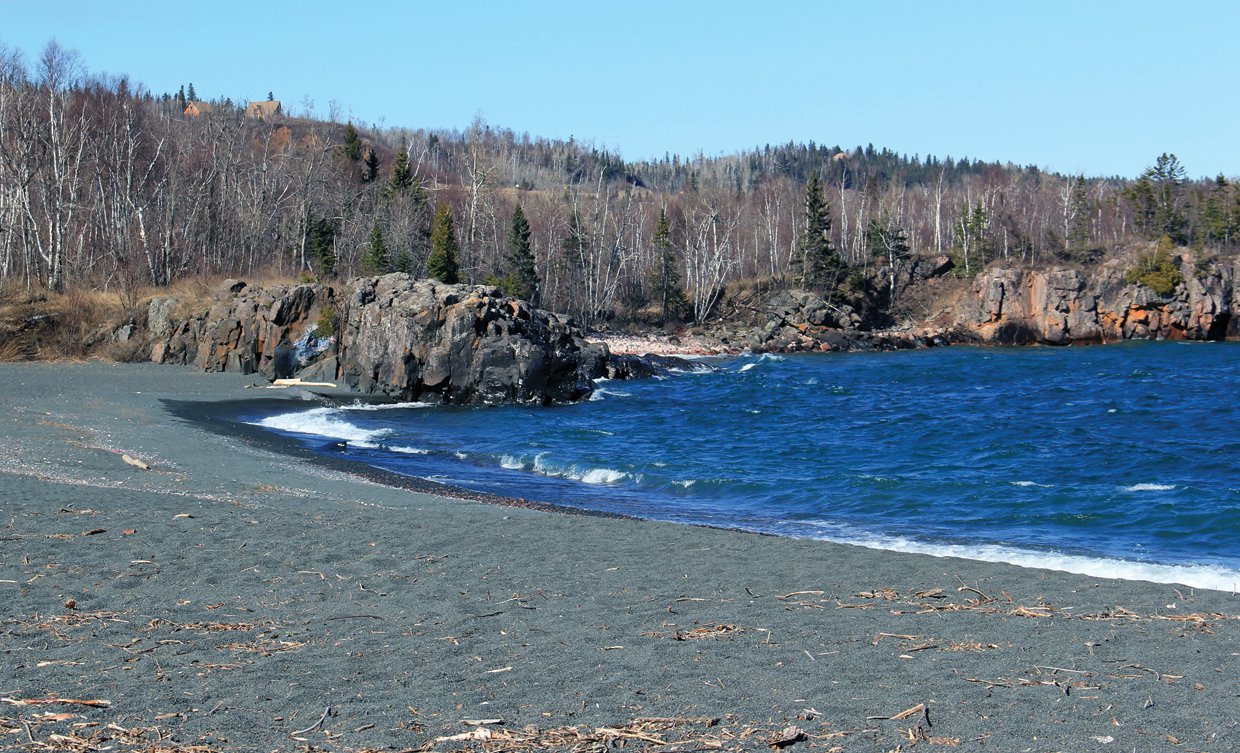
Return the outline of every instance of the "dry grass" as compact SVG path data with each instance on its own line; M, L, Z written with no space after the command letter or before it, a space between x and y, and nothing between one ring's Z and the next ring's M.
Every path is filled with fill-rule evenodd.
M176 297L178 301L173 311L173 319L184 320L206 311L219 300L218 292L227 277L222 275L186 277L166 287L155 287L136 284L114 285L104 290L83 286L73 287L61 294L40 289L28 290L18 283L0 284L0 362L31 359L74 360L95 357L124 362L146 360L149 356L148 341L141 337L125 342L113 342L112 335L119 327L132 323L140 330L146 327L146 315L151 299L159 297ZM290 286L298 284L297 280L285 274L268 271L245 277L246 282L253 287Z

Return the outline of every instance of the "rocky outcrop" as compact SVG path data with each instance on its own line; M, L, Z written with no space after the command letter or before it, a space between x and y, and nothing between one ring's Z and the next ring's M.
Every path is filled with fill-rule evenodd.
M1105 266L1088 275L1069 269L1038 271L999 268L985 271L974 280L971 294L958 307L957 330L962 339L1001 344L1112 342L1129 339L1204 340L1236 339L1240 334L1240 299L1235 288L1240 266L1235 261L1202 272L1183 259L1179 260L1184 280L1168 296L1160 296L1145 285L1128 282L1118 266Z
M587 343L568 318L530 307L527 303L503 296L497 289L480 286L449 285L399 274L355 279L340 287L308 285L254 288L229 280L215 306L176 322L166 299L153 300L148 315L154 339L150 358L155 362L190 364L206 370L261 374L269 378L297 376L314 381L339 381L362 393L380 393L401 399L467 403L529 402L542 404L579 400L591 394L594 378L638 376L644 373L642 364L611 358L606 346Z

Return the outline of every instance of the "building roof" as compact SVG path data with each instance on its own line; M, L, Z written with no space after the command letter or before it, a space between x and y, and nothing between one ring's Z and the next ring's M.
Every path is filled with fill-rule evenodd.
M213 105L203 101L192 100L188 102L184 112L187 115L199 115L213 112Z
M247 104L245 115L250 118L265 119L277 116L282 113L281 104L280 100L270 100L266 101L253 101Z

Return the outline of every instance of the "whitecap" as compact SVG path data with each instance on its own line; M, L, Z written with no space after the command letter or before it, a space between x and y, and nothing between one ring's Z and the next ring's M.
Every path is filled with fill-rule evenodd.
M338 409L332 408L316 408L308 411L273 415L251 423L265 428L293 433L326 437L344 440L355 443L370 443L390 433L390 429L364 429L342 418Z
M832 533L812 537L819 539L876 549L1008 564L1024 567L1045 569L1103 578L1146 581L1233 592L1240 584L1240 570L1216 565L1196 564L1170 564L1143 562L1113 558L1065 554L1053 551L1043 552L996 545L939 544L915 541L902 537L858 534L836 524L813 524Z
M604 468L590 469L581 475L579 480L585 483L600 485L613 484L627 478L629 474L620 471Z
M1176 489L1175 485L1151 483L1139 483L1129 486L1123 487L1123 491L1130 492L1165 491L1170 491Z
M340 406L341 409L351 411L380 411L406 409L421 409L438 407L435 403L419 402L375 403L364 403L360 401L356 401L346 406Z
M1016 481L1010 482L1011 485L1019 487L1030 487L1051 488L1051 485L1038 483L1031 481L1024 480L1020 481Z
M749 363L742 365L738 371L738 373L743 373L748 371L756 367L757 363Z
M505 469L520 470L525 468L524 457L520 458L505 454L500 458L500 466Z
M697 483L697 479L688 479L684 480L679 480L673 481L674 484L683 488L689 488Z
M599 401L604 399L607 397L630 397L631 393L616 390L600 389L596 389L590 396L589 401Z
M424 455L429 454L429 450L425 449L408 446L389 446L388 449L394 452L403 454L420 455Z

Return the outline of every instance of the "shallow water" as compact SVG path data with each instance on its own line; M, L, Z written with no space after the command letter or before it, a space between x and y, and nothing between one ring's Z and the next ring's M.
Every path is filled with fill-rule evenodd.
M402 473L473 489L638 517L722 526L865 545L1231 590L1240 583L1240 344L1135 343L1102 347L996 349L954 348L897 353L754 356L706 360L716 371L673 374L666 379L604 383L591 401L573 406L473 408L421 406L326 408L242 417L321 450Z

